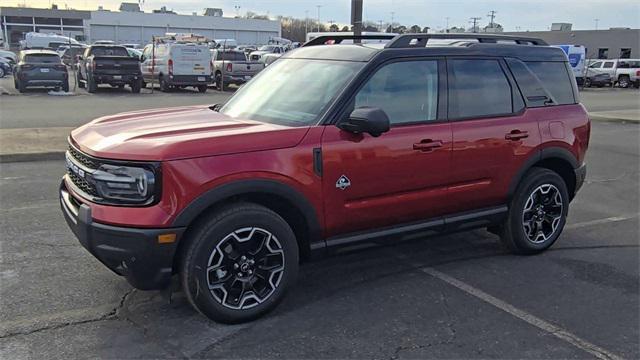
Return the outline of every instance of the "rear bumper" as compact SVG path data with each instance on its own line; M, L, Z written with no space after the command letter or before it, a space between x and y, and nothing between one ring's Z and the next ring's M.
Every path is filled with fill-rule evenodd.
M119 227L94 222L91 215L91 208L85 204L80 203L74 199L67 189L63 180L59 191L60 203L64 217L68 225L83 247L106 266L117 274L125 277L133 287L143 290L161 289L169 285L173 270L173 261L178 241L186 228L171 228L155 229ZM157 240L160 234L176 233L176 240L171 243L159 244Z
M578 191L582 187L585 181L587 172L587 166L584 162L581 166L574 170L575 172L575 178L576 180L574 196Z
M254 76L248 76L250 75L245 76L239 75L240 76L225 75L224 78L224 82L227 84L233 84L238 85L243 84L249 81Z
M165 76L165 80L169 85L182 86L188 86L209 85L214 81L212 76L208 75L172 75L168 76Z
M91 76L96 83L115 84L128 84L138 80L142 79L141 74L105 74L95 73Z

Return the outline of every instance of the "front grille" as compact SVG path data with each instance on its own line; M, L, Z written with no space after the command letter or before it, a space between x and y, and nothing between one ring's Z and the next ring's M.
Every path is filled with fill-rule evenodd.
M69 144L68 150L71 156L81 164L86 167L91 169L95 169L99 168L100 164L100 163L86 155L77 150Z
M68 171L68 174L69 178L74 185L81 191L89 195L94 196L98 196L98 194L94 185L90 184L89 182L70 171Z

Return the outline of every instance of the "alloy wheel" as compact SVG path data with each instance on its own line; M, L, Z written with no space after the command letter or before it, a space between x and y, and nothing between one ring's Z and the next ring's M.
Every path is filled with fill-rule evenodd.
M265 302L275 291L283 278L285 266L285 260L283 248L277 238L267 230L255 227L250 227L237 230L225 236L212 252L208 261L206 273L209 290L215 299L222 305L228 308L239 310L248 309Z
M543 184L534 189L528 198L525 204L522 217L522 223L524 232L528 240L536 244L542 243L548 240L554 235L560 224L563 214L563 203L561 194L557 187L551 184Z

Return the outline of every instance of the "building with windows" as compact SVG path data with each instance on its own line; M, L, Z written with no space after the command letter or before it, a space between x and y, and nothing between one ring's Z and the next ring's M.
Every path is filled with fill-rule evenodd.
M236 39L238 44L266 44L272 38L281 36L280 22L276 20L233 18L218 16L185 15L168 12L162 13L148 13L127 8L133 11L111 11L105 10L87 11L9 7L0 7L0 25L5 41L5 48L17 48L27 32L55 33L72 37L88 43L99 40L111 40L117 43L130 43L145 44L151 42L152 36L160 36L166 33L197 33L211 39Z
M586 47L587 59L612 59L625 58L640 59L640 29L620 28L613 28L605 30L571 30L570 24L562 24L563 26L552 27L551 31L513 32L506 32L503 34L510 35L529 36L543 39L548 43L552 45L582 45ZM555 28L559 30L553 30Z

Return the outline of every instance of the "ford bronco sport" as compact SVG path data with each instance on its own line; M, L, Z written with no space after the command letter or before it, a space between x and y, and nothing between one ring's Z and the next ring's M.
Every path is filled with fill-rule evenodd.
M140 289L165 289L176 274L188 299L196 309L213 320L230 323L251 320L274 308L294 281L300 260L331 247L383 238L399 241L404 235L456 231L484 226L498 235L509 250L522 255L544 251L556 241L565 225L569 204L585 179L585 153L589 142L590 124L564 52L537 39L475 34L409 34L396 36L384 44L339 44L345 39L365 39L351 35L322 36L287 54L245 85L225 105L182 107L125 113L97 119L71 132L66 160L67 170L60 187L61 206L67 222L83 246L109 268Z

